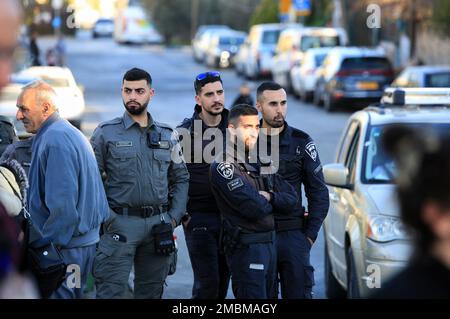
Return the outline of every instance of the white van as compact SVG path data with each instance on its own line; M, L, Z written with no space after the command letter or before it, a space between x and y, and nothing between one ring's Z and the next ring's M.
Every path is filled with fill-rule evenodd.
M347 45L348 39L347 35L344 29L338 28L308 27L299 25L282 30L278 41L275 54L272 63L272 71L273 79L287 90L290 91L292 87L290 74L290 70L297 64L298 65L307 50L311 48L343 46Z
M115 22L114 38L116 42L121 43L141 44L154 43L163 43L163 37L158 33L153 24L151 24L145 12L141 7L135 6L131 6L119 12L116 17Z
M271 68L272 56L273 56L280 32L285 27L281 24L261 24L252 26L246 41L241 46L240 50L245 50L246 54L244 58L242 54L236 67L243 70L244 75L249 78L255 79L261 76L270 76L271 72Z

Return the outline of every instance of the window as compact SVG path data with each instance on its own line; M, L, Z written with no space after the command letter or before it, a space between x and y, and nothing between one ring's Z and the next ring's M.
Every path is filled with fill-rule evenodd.
M450 72L441 72L443 73L438 73L428 74L426 77L425 83L425 87L450 87Z

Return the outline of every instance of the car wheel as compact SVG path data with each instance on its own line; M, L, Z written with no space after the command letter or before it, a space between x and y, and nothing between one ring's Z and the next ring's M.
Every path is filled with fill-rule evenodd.
M350 299L359 299L360 297L359 287L358 284L358 280L355 263L352 249L350 246L347 250L347 298Z
M332 299L345 299L346 293L335 277L332 272L332 268L328 252L327 244L325 239L324 257L325 256L324 264L325 284L325 291L327 298Z

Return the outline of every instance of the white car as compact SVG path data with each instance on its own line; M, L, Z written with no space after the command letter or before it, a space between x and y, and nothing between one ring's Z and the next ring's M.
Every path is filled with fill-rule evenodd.
M226 68L231 66L234 60L234 57L238 51L239 46L244 42L247 33L231 30L227 31L221 31L216 33L212 36L210 45L205 54L205 64L210 67L221 68Z
M302 60L306 51L311 48L328 47L343 46L347 44L347 35L344 29L338 28L306 27L299 25L290 26L281 32L279 37L274 56L272 60L272 73L274 81L281 85L289 92L292 88L290 71L298 61Z
M434 89L396 89L388 88L385 92L380 105L376 107L372 106L353 114L349 119L337 148L335 163L327 164L323 167L325 181L329 187L330 207L323 226L325 242L325 285L327 298L338 298L346 295L350 298L367 297L373 293L394 275L405 267L409 260L412 250L411 240L401 221L395 193L394 177L396 173L395 165L390 157L384 152L381 141L384 129L387 125L398 124L433 130L443 133L450 131L450 88Z
M59 101L58 100L59 113L61 117L66 119L73 125L79 129L81 129L82 118L85 108L85 103L83 91L78 87L72 72L67 67L43 66L37 66L28 68L16 74L19 77L37 78L41 79L53 87L57 94Z
M298 96L305 102L309 101L312 97L314 92L317 80L317 74L316 72L324 60L326 56L331 49L327 47L322 47L320 48L314 48L307 50L303 59L291 69L290 75L291 77L292 88L295 95Z
M193 57L196 62L203 62L205 53L208 48L207 46L210 37L213 33L210 31L230 30L229 26L223 25L200 25L194 37L191 42Z
M413 66L405 68L398 76L393 82L391 86L396 87L450 87L450 66L446 65L439 66L438 64L433 66Z
M16 130L16 133L19 138L25 138L31 135L26 131L22 123L16 120L17 106L17 99L21 92L23 86L26 84L38 79L39 78L28 76L13 74L10 79L10 83L1 90L0 97L0 114L5 116L13 123Z

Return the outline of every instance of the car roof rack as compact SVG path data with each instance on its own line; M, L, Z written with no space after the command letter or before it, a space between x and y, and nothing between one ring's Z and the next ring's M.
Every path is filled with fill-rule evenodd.
M381 104L401 106L408 105L450 105L450 88L386 88L383 95L381 99Z

